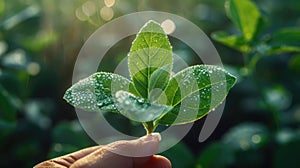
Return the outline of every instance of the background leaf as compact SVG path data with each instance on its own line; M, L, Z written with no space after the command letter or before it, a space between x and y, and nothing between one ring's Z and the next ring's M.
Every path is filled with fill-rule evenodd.
M73 121L67 122L64 121L57 124L53 129L52 135L51 137L54 143L53 144L48 154L48 159L61 156L69 153L74 152L83 148L91 146L96 144L88 137L88 136L83 129L80 124L77 120ZM62 140L61 137L65 137Z
M246 52L250 50L250 46L246 43L242 36L234 35L229 35L225 32L221 32L222 31L218 32L214 32L211 37L215 40L227 46L235 49L242 52Z
M117 112L117 108L115 107L113 98L115 93L119 90L129 90L130 81L122 76L116 74L101 72L92 75L84 79L79 81L66 91L64 98L67 102L74 106L74 107L89 111L97 111L102 110L110 112Z
M234 162L234 154L232 150L229 146L225 145L222 143L212 143L208 145L204 148L204 149L200 154L196 164L197 166L197 168L200 167L206 168L207 167L215 167L222 168L229 167L230 164Z
M1 115L0 122L0 128L1 132L0 135L1 137L15 128L16 124L16 110L17 112L16 98L9 94L4 87L0 84L0 117Z
M280 30L276 32L271 35L271 41L270 39L271 44L283 45L287 45L298 46L300 45L299 38L300 40L300 28L296 28L297 27L293 28L285 28Z
M153 21L148 21L145 25L140 31L137 35L136 38L132 44L130 51L128 55L129 56L128 61L130 74L136 89L139 94L138 96L148 99L150 91L154 86L159 88L164 89L169 79L170 74L172 67L172 52L171 45L169 41L167 36L159 24ZM155 83L152 83L152 86L150 88L151 75L158 69L162 69L160 72L164 71L163 75L158 75L155 77ZM157 85L161 83L163 85Z
M164 116L162 118L159 123L168 125L171 124L175 125L178 124L182 124L194 121L204 116L209 112L218 106L225 98L228 93L229 89L235 84L236 79L230 74L223 69L216 66L206 65L198 65L189 67L180 72L173 77L166 88L165 93L167 100L167 105L175 107ZM212 92L215 95L212 98ZM157 101L160 102L161 98ZM183 113L179 113L180 110Z
M195 162L195 158L193 154L183 142L180 142L168 150L162 153L162 155L166 157L171 161L172 165L172 167L177 168L184 168L193 167L193 166Z
M263 125L256 123L252 123L248 122L250 123L243 123L236 126L232 128L223 136L223 141L224 145L228 146L233 150L241 151L244 150L256 149L261 147L262 146L268 141L267 136L268 138L268 130Z
M271 37L268 41L271 47L269 51L268 50L268 54L277 54L295 52L300 52L300 41L299 43L300 35L300 29L298 28L284 28L272 34L271 33Z
M294 132L290 129L286 129L279 130L277 133L276 138L278 146L277 146L275 150L275 154L273 162L273 164L275 168L285 167L299 167L300 165L298 154L298 153L300 149L300 135L298 132Z
M280 54L287 53L300 52L300 47L292 46L286 46L283 45L279 46L273 46L268 50L266 54Z
M296 71L300 72L300 54L296 55L295 55L290 59L289 64L289 68L295 72L298 72Z
M256 34L259 30L261 28L258 28L263 19L262 18L260 12L254 3L253 3L249 0L228 0L225 5L226 11L228 16L239 30L241 31L243 35L246 40L250 40L253 39Z

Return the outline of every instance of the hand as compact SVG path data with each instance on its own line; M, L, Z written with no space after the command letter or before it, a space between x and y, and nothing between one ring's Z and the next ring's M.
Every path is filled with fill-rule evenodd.
M144 136L140 138L135 140L125 141L120 141L114 142L110 144L102 146L97 146L88 148L69 154L43 162L35 166L34 168L100 168L151 168L171 168L171 164L169 160L162 156L158 155L154 155L158 148L160 139L160 135L157 133L152 133L154 134ZM143 156L141 157L132 157L120 155L115 153L130 153L130 151L131 156Z

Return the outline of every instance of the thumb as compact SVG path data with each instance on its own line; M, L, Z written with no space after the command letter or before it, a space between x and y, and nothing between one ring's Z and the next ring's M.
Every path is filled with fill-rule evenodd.
M130 157L142 157L154 155L157 151L159 146L159 143L161 139L161 137L159 133L154 133L147 135L135 140L127 141L119 141L106 145L105 148L110 151L117 154Z
M77 167L75 168L82 167L89 168L98 167L107 168L105 167L114 168L120 167L127 168L131 168L137 165L142 165L148 161L151 157L151 156L155 154L158 148L160 139L161 139L160 134L156 133L152 133L154 134L147 135L135 140L125 141L126 140L114 142L110 144L104 146L100 149L79 160L74 163L71 167Z

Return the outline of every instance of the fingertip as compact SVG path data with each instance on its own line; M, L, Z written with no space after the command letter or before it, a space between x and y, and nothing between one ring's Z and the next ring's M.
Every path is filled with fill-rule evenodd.
M142 168L172 168L171 162L166 157L158 155L153 155L143 166Z
M150 135L155 137L158 141L161 141L161 135L159 133L155 132L156 133L151 133Z
M140 140L149 141L153 141L160 142L161 140L161 135L158 133L153 133L146 135L140 138Z
M130 157L145 157L154 155L157 151L159 146L159 142L161 138L161 137L159 133L153 133L144 136L138 139L126 141L127 140L119 141L106 145L104 148L116 154L125 156Z

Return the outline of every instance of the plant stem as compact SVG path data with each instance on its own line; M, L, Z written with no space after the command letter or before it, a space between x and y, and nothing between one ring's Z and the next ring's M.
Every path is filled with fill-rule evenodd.
M153 121L149 121L151 122L147 122L143 123L143 125L147 133L147 135L153 133L155 129L157 126L154 125Z
M254 70L255 72L257 62L259 61L262 56L261 54L257 54L255 55L250 59L249 60L248 65L247 63L247 68L250 73L251 76Z

